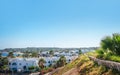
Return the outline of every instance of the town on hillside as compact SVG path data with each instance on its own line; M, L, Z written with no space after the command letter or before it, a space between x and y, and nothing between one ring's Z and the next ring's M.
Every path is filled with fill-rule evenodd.
M20 74L20 75L22 74L29 75L33 73L41 72L41 70L44 74L53 70L57 68L65 65L71 62L77 58L80 54L88 52L91 52L97 49L98 47L82 48L41 48L30 47L26 48L7 48L3 50L0 50L0 73L4 75L9 74L13 75Z

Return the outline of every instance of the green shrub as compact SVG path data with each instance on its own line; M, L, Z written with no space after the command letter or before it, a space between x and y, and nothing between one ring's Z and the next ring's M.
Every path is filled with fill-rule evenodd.
M108 70L105 66L101 66L100 65L98 74L101 75L108 71Z
M40 68L37 66L35 67L36 71L40 71Z
M104 51L102 50L96 50L96 53L100 54L104 54Z
M32 70L36 68L33 66L31 66L27 69Z
M113 56L110 56L110 60L117 62L120 62L120 56L115 55L111 55Z

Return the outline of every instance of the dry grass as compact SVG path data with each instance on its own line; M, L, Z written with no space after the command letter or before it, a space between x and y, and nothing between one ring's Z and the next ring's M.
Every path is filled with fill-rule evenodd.
M81 56L72 62L64 66L65 67L57 72L58 73L52 74L55 75L61 75L65 73L66 73L66 75L67 75L68 72L69 75L68 71L71 72L73 68L78 70L76 72L80 73L78 74L81 75L118 75L120 74L116 71L114 71L103 66L98 65L92 61L90 60L89 59L89 58L84 55L81 55ZM94 55L94 53L92 54L93 53L89 53L90 55Z

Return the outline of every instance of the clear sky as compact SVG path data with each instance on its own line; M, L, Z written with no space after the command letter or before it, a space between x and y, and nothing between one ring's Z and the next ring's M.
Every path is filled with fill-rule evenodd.
M100 41L103 37L107 35L111 35L113 33L120 33L120 0L0 0L0 47L1 49L5 48L9 48L30 47L84 47L99 46Z

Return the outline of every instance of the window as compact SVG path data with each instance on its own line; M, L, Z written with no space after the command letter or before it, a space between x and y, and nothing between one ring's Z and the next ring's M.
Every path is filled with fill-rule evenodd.
M50 61L47 62L50 63Z
M18 65L15 63L15 62L11 64L13 65Z
M18 64L21 65L21 63Z
M23 69L26 70L28 68L25 66L23 66Z

